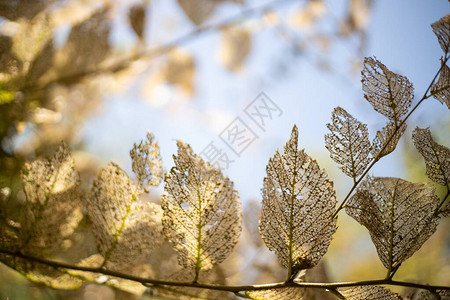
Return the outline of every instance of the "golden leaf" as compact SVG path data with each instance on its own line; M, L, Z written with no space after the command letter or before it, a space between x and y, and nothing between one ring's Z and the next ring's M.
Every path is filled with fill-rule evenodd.
M432 86L430 91L434 98L436 99L443 104L445 103L446 104L448 109L450 109L450 69L445 63L442 67L438 80Z
M396 299L401 300L402 298L398 294L394 293L388 289L378 286L358 286L350 288L342 289L338 289L339 293L343 295L345 299L352 300L364 300L368 299L387 300L394 300Z
M294 126L290 139L285 146L283 155L278 152L270 159L266 168L267 176L264 180L262 208L260 223L260 233L267 247L276 254L283 267L288 268L288 278L296 275L300 270L314 267L326 252L330 243L332 235L336 229L336 219L331 218L336 204L335 192L331 181L329 180L325 171L320 169L316 161L312 160L303 150L298 150L298 128Z
M237 193L233 188L233 183L217 169L194 154L190 146L178 140L178 155L174 157L175 165L165 177L165 193L162 198L162 207L164 211L163 224L165 234L178 254L178 261L184 268L193 270L195 274L194 282L198 279L200 271L209 269L226 259L237 242L241 229L241 207Z
M346 213L368 229L372 240L375 245L380 260L390 273L400 266L400 264L414 254L436 230L439 217L435 213L440 201L435 194L433 185L425 183L412 183L398 178L376 177L369 177L361 183L356 192L345 207Z
M436 35L438 39L438 41L444 53L448 53L450 49L450 14L447 15L431 25L433 31Z
M426 165L426 173L429 178L438 184L446 186L450 183L450 149L446 147L435 142L432 137L429 128L423 129L416 127L412 135L414 143L417 149L424 158Z
M226 27L222 32L222 36L219 55L221 63L229 70L233 72L236 72L242 69L242 65L249 53L251 48L251 36L249 31L243 28L234 27Z
M357 176L361 175L371 160L370 154L371 146L368 135L367 125L360 122L341 107L334 108L332 115L332 123L326 124L331 133L325 135L326 148L329 150L331 158L336 162L341 165L340 167L343 173L355 179Z
M364 61L364 67L361 73L364 96L376 111L393 121L397 127L398 126L402 116L406 114L411 104L414 94L413 87L407 78L392 72L383 64L379 61L370 57L366 57Z

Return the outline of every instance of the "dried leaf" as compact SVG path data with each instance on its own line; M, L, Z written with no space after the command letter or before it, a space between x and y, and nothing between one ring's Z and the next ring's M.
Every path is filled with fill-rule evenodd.
M337 163L342 165L340 168L345 174L355 179L357 176L361 175L371 160L370 154L371 146L368 135L367 125L360 122L341 107L334 108L332 115L332 123L326 124L331 133L325 135L326 147L329 150L331 158Z
M87 206L88 214L93 224L93 232L96 238L99 251L105 260L103 264L112 269L120 270L140 263L148 257L153 249L162 243L161 226L162 211L157 204L136 202L140 190L134 185L124 171L114 164L110 162L100 173L98 177L94 182Z
M304 288L290 287L288 288L282 288L265 290L257 291L249 291L245 293L251 298L249 299L260 300L290 300L294 299L298 300L305 299L309 299L305 297L306 291Z
M31 163L26 163L22 170L22 178L23 186L26 197L25 217L21 225L21 235L24 242L24 252L40 255L44 251L60 246L62 240L72 234L82 217L81 210L81 192L79 174L74 169L74 162L71 156L70 151L66 145L62 144L56 151L53 157L49 159L39 159Z
M308 29L319 19L326 13L327 8L323 1L319 0L313 0L308 2L293 14L290 19L290 23L294 26L304 29Z
M450 49L450 14L447 15L431 25L432 28L438 39L438 41L444 53L448 53Z
M232 2L242 4L244 0L212 0L214 1L208 0L178 0L178 3L183 10L186 16L197 26L202 24L211 16L215 9L218 4L225 2Z
M175 48L170 51L168 55L167 65L162 71L162 77L170 84L177 86L181 88L189 94L192 94L194 89L195 62L194 58L183 50L178 48Z
M320 169L316 161L312 160L303 150L298 150L298 127L294 126L290 139L285 146L283 155L278 152L270 159L266 168L267 176L264 180L262 208L260 223L260 233L267 247L276 254L283 267L288 268L288 277L295 276L299 270L314 267L326 252L331 240L332 235L336 229L336 219L331 218L336 204L335 194L332 183L327 177L326 171Z
M431 291L425 290L421 290L414 298L414 299L427 300L449 300L450 298L450 290L437 290L436 293L432 293Z
M445 63L442 67L438 81L432 85L431 89L431 93L435 99L436 99L443 104L445 103L447 106L449 110L450 108L450 69Z
M371 103L374 109L385 116L394 121L395 125L399 125L402 116L406 114L411 104L414 94L412 85L406 77L393 73L383 64L379 61L370 57L366 57L364 61L364 67L361 73L362 75L362 83L365 94L364 96L369 103Z
M433 186L426 183L412 183L398 178L368 177L360 186L346 206L346 213L368 229L372 240L375 245L379 257L385 267L391 272L418 250L435 231L439 218L435 212L440 201L435 194Z
M406 122L400 127L398 129L394 122L389 122L381 131L377 131L376 137L374 139L372 143L372 148L371 152L373 157L378 159L389 154L394 151L400 139L404 133L406 129ZM381 150L385 147L383 151Z
M18 33L14 35L13 39L12 50L17 57L24 62L31 62L40 52L46 44L52 37L52 25L46 15L40 15L30 21L22 20L18 23L20 23L20 29Z
M233 183L217 169L193 153L189 145L178 140L178 155L174 157L175 165L165 179L165 193L162 198L162 207L164 211L163 225L165 235L172 243L178 255L178 262L184 267L195 271L197 280L200 270L210 270L214 265L223 261L230 253L237 241L241 230L241 208L237 193L233 188Z
M343 289L338 289L339 293L343 295L345 299L352 300L364 300L368 299L387 300L392 300L396 299L401 300L402 298L398 294L394 293L388 289L380 286L359 286L351 288Z
M363 33L369 22L370 18L371 7L372 1L370 0L351 0L347 18L344 22L340 24L340 34L345 37L353 33L358 32Z
M130 7L128 16L129 22L131 26L136 34L140 39L144 39L144 32L146 20L146 8L144 4L142 3L137 3L139 4L135 4Z
M38 14L45 9L48 5L53 3L55 1L51 0L30 1L26 0L16 0L12 1L0 1L0 15L8 19L15 20L15 19L24 18L30 20L34 18Z
M111 22L109 16L109 7L103 7L86 20L72 27L66 43L63 48L56 57L56 64L62 75L67 76L90 69L102 62L107 56L110 50L109 39L109 35L111 27Z
M216 1L204 0L178 0L178 3L183 10L186 16L196 25L200 25L209 18L214 11L216 6Z
M250 33L247 29L234 26L225 28L222 32L222 36L219 55L221 64L222 63L229 71L236 72L242 69L242 65L249 53L251 48L251 37Z
M446 147L435 142L432 137L429 128L423 129L416 127L412 135L414 143L417 149L424 158L426 165L426 173L428 177L432 180L437 183L445 186L450 183L450 149Z
M163 170L162 167L162 160L160 154L159 148L154 136L151 132L147 132L147 141L141 141L139 145L135 143L132 150L131 149L130 154L132 161L132 170L136 175L139 188L143 190L148 193L150 186L158 186L162 179Z

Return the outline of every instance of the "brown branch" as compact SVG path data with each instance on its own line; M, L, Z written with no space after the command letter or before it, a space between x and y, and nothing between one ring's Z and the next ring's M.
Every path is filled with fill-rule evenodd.
M269 10L274 6L284 4L284 2L293 2L293 0L274 0L260 6L246 9L235 15L215 24L205 25L199 26L190 32L171 41L166 44L152 48L143 50L133 54L127 58L121 59L106 66L101 68L94 68L86 70L73 74L56 78L41 85L25 85L23 90L36 91L45 89L54 84L60 83L63 84L73 84L78 82L85 77L88 76L111 72L113 73L121 71L129 67L129 64L140 59L147 59L157 57L162 55L174 48L191 41L206 33L213 32L220 29L240 22L254 15L263 13Z
M75 270L96 273L112 276L133 281L138 282L146 286L150 285L157 286L187 287L222 291L236 293L244 291L256 291L290 287L315 288L322 289L335 290L339 288L362 286L385 285L389 285L415 288L428 290L434 292L437 290L450 290L449 286L442 286L428 285L410 282L400 281L395 281L387 279L345 282L327 283L287 282L272 283L256 285L247 285L233 286L210 284L187 282L178 282L146 278L123 273L102 268L86 267L69 264L45 259L24 254L20 252L14 252L0 249L0 253L10 256L24 259L29 261L47 265L57 269L62 269Z

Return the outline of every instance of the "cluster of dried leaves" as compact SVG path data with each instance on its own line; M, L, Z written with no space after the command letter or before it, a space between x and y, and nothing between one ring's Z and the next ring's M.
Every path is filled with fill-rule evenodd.
M151 263L155 249L162 247L165 239L172 244L180 269L165 277L172 281L213 282L223 283L215 268L230 255L241 233L241 205L232 181L219 170L193 153L189 145L178 141L178 153L174 157L175 166L164 175L158 146L153 135L149 133L146 140L134 145L130 153L135 180L131 179L118 165L111 163L102 169L87 196L80 193L80 180L68 147L62 144L50 159L40 159L25 165L22 172L22 179L26 201L25 210L19 220L12 220L5 212L6 204L2 200L0 208L0 260L33 280L57 288L78 288L84 280L107 284L140 295L148 288L138 282L92 272L59 269L11 255L15 253L40 257L53 255L54 247L71 235L80 222L84 205L97 246L95 253L77 262L77 266L90 267L144 277L159 276ZM374 140L370 142L367 127L339 106L332 112L332 123L327 125L330 130L325 139L332 158L341 166L343 173L353 178L355 185L362 181L351 198L344 204L346 213L368 229L381 261L387 270L387 278L391 278L403 262L414 254L435 231L440 217L450 215L450 206L437 196L431 183L413 183L398 178L368 177L362 180L371 164L394 150L406 127L405 121L410 111L413 98L413 87L407 78L391 71L376 58L365 58L362 74L362 81L365 97L377 111L390 119L385 127L378 131ZM337 202L333 185L326 173L298 144L298 131L295 125L282 153L278 152L269 160L262 190L262 206L259 229L262 239L268 248L275 253L283 267L287 269L286 283L303 281L304 270L314 268L325 254L337 228L335 215ZM415 128L412 138L418 150L424 157L429 178L435 182L449 188L450 180L450 149L434 141L429 129ZM347 299L400 299L398 295L381 286L361 286L356 288L334 289L333 293ZM298 287L282 288L247 292L245 296L254 299L308 299L308 290ZM449 68L443 63L439 79L431 88L431 95L449 106ZM444 62L448 58L450 14L432 25L445 54ZM202 296L197 290L162 286L150 286L152 290L160 294ZM157 187L164 178L165 192L159 204L148 201L144 196L153 187ZM449 297L449 290L439 291L423 291L421 297L428 299Z

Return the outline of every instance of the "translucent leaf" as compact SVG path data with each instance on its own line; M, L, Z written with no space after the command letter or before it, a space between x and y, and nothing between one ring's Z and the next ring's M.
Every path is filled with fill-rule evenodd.
M122 232L118 238L117 243L108 260L106 267L110 269L121 270L126 270L130 267L145 263L149 260L153 250L162 244L164 237L162 234L162 218L163 212L160 206L149 202L137 201L132 204L128 215L123 226Z
M402 298L398 294L394 293L388 289L378 286L359 286L351 288L343 289L338 289L339 293L343 295L346 299L351 300L364 300L368 299L387 300L392 300L396 299L401 300Z
M105 258L104 264L109 268L119 270L126 268L126 265L130 266L138 264L145 260L154 248L162 243L161 222L162 213L159 205L142 202L136 202L138 195L138 189L131 181L124 171L114 164L110 162L100 173L93 185L87 208L88 214L93 224L93 232L95 236L100 254Z
M420 248L436 229L439 217L435 213L439 203L439 199L435 194L433 185L425 183L412 183L398 178L368 177L360 186L346 206L346 213L368 229L372 240L375 245L378 255L383 264L389 271L393 270Z
M109 39L109 35L111 27L111 23L109 17L109 7L104 7L98 11L85 21L73 26L66 43L63 48L56 57L56 63L62 75L69 76L96 66L106 58L110 50Z
M445 186L450 183L450 149L446 147L435 142L432 137L429 128L423 129L416 127L412 135L414 143L417 149L424 158L426 165L426 173L428 177L432 180L437 183Z
M175 165L165 179L165 193L162 198L162 207L164 211L163 225L165 235L172 243L178 255L179 264L186 268L195 270L197 280L200 270L208 270L225 259L230 253L237 241L241 230L241 208L237 193L233 188L233 183L217 169L193 153L189 145L178 141L178 155L174 157Z
M442 67L440 75L437 82L432 85L431 89L431 93L435 99L436 99L443 104L445 103L447 106L449 110L450 108L450 69L445 63Z
M147 141L141 141L139 145L135 144L133 148L130 152L130 154L132 161L132 170L136 175L138 183L140 189L144 189L145 193L149 191L150 186L158 186L162 179L162 160L160 154L159 148L154 136L151 132L147 132Z
M13 20L21 18L25 18L29 20L34 18L37 14L45 9L48 5L53 3L55 1L49 0L32 1L22 0L16 0L12 1L0 1L0 16Z
M394 122L389 122L381 131L377 131L376 137L374 139L372 143L372 156L379 159L382 157L387 155L394 151L400 139L404 133L406 129L406 123L402 123L404 124L396 130L397 127ZM385 145L387 146L381 151Z
M270 159L266 168L267 176L264 180L262 208L260 223L260 233L267 247L276 254L283 267L288 268L289 277L294 276L299 270L314 267L326 252L330 243L332 236L336 229L336 219L331 218L336 204L335 194L332 183L327 177L326 171L320 169L316 161L312 160L303 150L298 150L298 128L294 126L290 139L285 146L283 155L278 152Z
M250 51L251 47L251 36L249 31L243 28L239 28L235 26L225 28L222 32L222 36L219 55L221 63L229 70L233 72L236 72L242 69L243 63L248 55Z
M30 21L22 20L19 22L20 26L20 29L18 33L14 35L13 39L12 50L17 57L24 62L31 62L40 52L46 44L48 40L52 38L52 26L48 18L44 15L40 15Z
M189 94L192 94L194 89L195 62L194 58L182 49L176 48L170 51L168 55L167 65L162 71L162 76L168 83L179 87Z
M216 5L216 1L202 0L178 0L178 3L183 10L186 16L196 25L200 25L209 18L215 9Z
M249 299L260 300L289 300L296 299L300 300L309 298L305 297L306 292L304 288L289 287L291 288L283 288L273 289L258 291L250 291L245 293L251 298Z
M438 41L441 47L444 52L445 53L449 52L450 46L450 14L447 15L431 25L432 28L438 39Z
M44 284L55 289L66 289L70 290L79 288L82 284L82 280L71 276L71 275L61 272L54 268L50 266L27 260L21 258L8 256L6 255L0 254L0 261L4 263L17 271L22 274L29 279L34 282Z
M222 2L228 2L243 3L243 0L213 0L215 1L207 0L178 0L178 3L187 17L196 25L200 25L206 21L210 17L214 11L217 5Z
M433 293L427 290L421 290L414 298L414 299L427 300L449 300L450 298L450 290L437 290L436 293Z
M313 0L309 1L303 6L300 9L296 10L289 20L292 25L306 30L311 28L317 20L321 18L326 13L327 7L321 0Z
M394 121L395 125L398 125L402 116L406 114L411 105L412 100L414 95L413 86L406 77L393 73L383 64L379 61L370 57L366 57L364 61L364 66L362 72L362 81L364 96L368 102L372 104L373 107L376 111Z
M131 5L128 16L129 22L134 31L139 38L142 39L144 38L143 34L144 32L146 20L146 8L144 4L143 3L139 3L132 6Z
M66 145L62 144L56 151L53 157L49 159L39 159L30 163L26 163L22 170L22 178L23 186L26 197L25 214L23 222L21 222L21 233L24 243L25 251L39 255L42 251L57 248L60 244L62 240L72 234L82 217L81 210L81 192L79 174L74 169L74 162L71 156L70 151Z
M331 158L337 163L342 165L340 168L345 174L355 179L359 174L360 176L371 160L370 154L371 146L368 135L367 125L360 122L340 107L334 109L332 116L332 123L326 124L331 133L325 135L326 147L330 152Z

